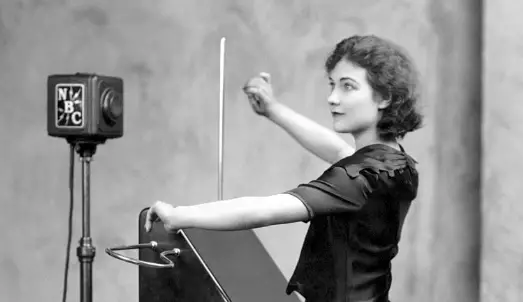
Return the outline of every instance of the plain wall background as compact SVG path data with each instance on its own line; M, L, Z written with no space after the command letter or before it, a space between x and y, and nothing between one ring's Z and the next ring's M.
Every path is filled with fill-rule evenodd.
M508 0L486 15L485 42L482 38L480 1L318 1L147 1L125 0L103 1L15 0L0 2L0 113L2 146L1 197L5 209L0 214L0 300L5 301L56 301L61 298L68 206L68 147L64 140L48 138L46 131L46 82L48 74L90 72L123 77L125 84L125 136L99 147L92 165L92 235L97 252L94 264L94 301L137 301L137 268L108 257L103 250L110 246L137 243L137 213L157 199L183 205L216 200L217 192L217 156L219 73L219 39L227 36L225 130L225 170L224 197L275 194L317 177L328 166L305 151L284 132L253 113L240 88L249 77L263 70L271 73L279 100L330 128L326 99L328 89L323 70L324 60L337 41L354 34L376 34L393 40L408 49L423 75L425 127L407 138L403 145L418 160L421 177L419 195L406 222L399 255L393 263L394 282L391 297L393 301L422 301L475 302L479 300L480 214L480 162L485 166L483 193L485 200L507 205L504 211L483 211L489 218L483 237L489 245L482 264L485 272L483 301L517 301L517 286L503 286L521 273L510 260L518 260L515 232L506 232L505 238L495 239L497 230L505 227L499 222L508 217L515 228L522 221L517 214L517 182L496 189L513 191L507 195L490 191L494 176L503 181L508 158L516 158L508 163L518 171L517 148L510 151L513 156L498 159L517 138L517 130L510 130L520 115L512 106L519 90L516 51L505 52L504 37L514 38L521 34L507 34L504 28L518 25L517 8ZM255 230L285 277L291 276L307 225L300 223ZM69 300L78 299L78 264L75 251L80 234L80 169L77 161L75 220L69 277ZM486 119L483 129L488 137L498 137L495 148L489 141L481 146L481 115ZM500 242L513 252L510 259L492 244ZM483 108L481 100L481 74L486 82ZM487 45L483 57L487 65L482 69L481 44ZM510 112L513 123L501 117ZM486 261L497 261L494 268L489 268ZM505 269L511 269L507 279L502 279ZM496 288L496 296L488 293Z
M483 94L483 114L482 199L482 233L481 282L481 296L484 301L523 301L523 243L521 232L523 221L523 208L521 203L522 189L520 172L522 167L520 158L523 151L522 137L523 131L521 120L523 109L521 98L523 90L523 73L520 67L522 63L522 49L523 33L520 29L523 25L523 20L515 12L523 10L523 2L506 1L485 1L484 7Z

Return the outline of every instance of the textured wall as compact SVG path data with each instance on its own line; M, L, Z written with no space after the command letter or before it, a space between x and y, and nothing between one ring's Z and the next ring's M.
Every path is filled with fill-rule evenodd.
M520 173L523 166L520 157L523 152L523 127L521 123L523 108L521 97L523 90L523 72L520 67L523 63L522 50L523 31L521 31L523 21L519 13L523 8L523 3L516 1L485 1L484 7L483 96L483 133L482 208L483 219L482 238L483 244L481 268L482 277L481 288L481 302L505 301L510 302L523 301L523 240L521 234L521 227L523 223L523 210L521 198L523 189Z
M137 269L103 254L104 247L137 242L137 215L142 208L159 199L182 205L215 200L216 194L219 38L228 37L226 100L225 181L224 197L274 194L318 176L326 166L303 150L279 129L253 114L239 89L247 77L262 70L272 72L275 88L283 102L330 127L326 101L327 85L321 68L327 52L341 38L358 33L373 33L393 39L407 48L417 62L424 77L426 128L406 139L405 146L420 163L421 181L419 196L406 223L400 255L394 262L394 281L392 295L393 301L419 301L476 302L478 241L479 84L478 31L479 5L474 1L396 1L392 2L346 1L173 1L100 0L84 1L31 1L13 0L0 3L0 94L4 100L0 104L2 148L0 154L5 160L0 171L4 209L0 214L0 239L0 297L2 301L57 301L60 297L65 247L68 203L67 181L68 147L64 141L46 137L46 76L52 73L94 72L124 77L125 84L125 136L99 148L92 169L92 234L97 251L94 274L95 301L137 301ZM296 224L256 230L258 235L284 274L289 277L295 263L307 225ZM80 236L80 201L78 193L70 275L70 299L76 299L78 292L78 266L74 249Z

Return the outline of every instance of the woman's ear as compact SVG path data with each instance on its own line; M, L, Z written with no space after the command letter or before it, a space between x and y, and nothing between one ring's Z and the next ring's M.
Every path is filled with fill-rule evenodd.
M385 95L381 93L374 92L374 97L377 102L378 108L380 111L385 109L390 106L392 98L391 94L389 93L386 94L388 95Z
M389 98L387 99L381 99L378 104L378 108L379 110L383 110L390 106L391 102L391 99Z

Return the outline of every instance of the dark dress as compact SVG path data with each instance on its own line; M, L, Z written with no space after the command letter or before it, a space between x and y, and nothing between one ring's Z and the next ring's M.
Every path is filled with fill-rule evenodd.
M353 302L358 301L387 302L391 283L391 261L397 254L403 223L411 203L417 195L418 183L418 174L415 167L416 161L406 154L403 148L399 151L386 145L374 144L357 150L354 154L341 160L330 167L317 179L286 192L299 198L307 206L310 224L296 268L287 286L287 294L297 291L309 302Z

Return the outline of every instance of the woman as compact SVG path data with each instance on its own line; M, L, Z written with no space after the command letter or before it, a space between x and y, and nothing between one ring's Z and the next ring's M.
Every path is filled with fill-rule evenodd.
M297 291L309 302L387 301L391 282L391 261L397 254L402 226L411 203L417 197L418 175L414 162L398 142L408 133L420 128L422 117L416 110L417 92L417 74L411 61L398 46L375 36L353 36L339 42L327 60L325 66L331 89L328 99L328 107L332 114L334 130L339 133L351 133L355 139L356 151L333 132L307 119L275 100L267 73L250 79L244 88L255 111L265 116L283 128L305 148L332 165L318 178L281 194L263 197L244 197L190 206L175 207L163 202L156 202L149 210L145 227L149 232L154 221L161 220L167 230L173 231L186 228L198 228L214 230L241 230L304 221L310 224L295 271L288 284L287 294Z

